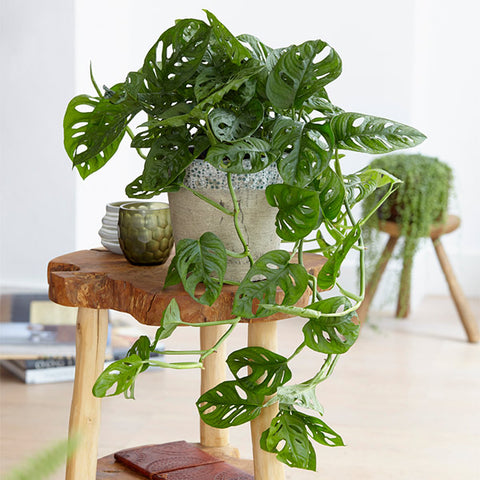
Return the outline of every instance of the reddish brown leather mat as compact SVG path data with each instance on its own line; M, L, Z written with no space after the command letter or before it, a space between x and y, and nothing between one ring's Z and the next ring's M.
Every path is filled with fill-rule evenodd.
M149 445L123 450L114 454L115 459L124 464L133 470L151 479L156 474L166 473L185 468L196 467L220 462L222 461L184 441L179 441L158 445Z

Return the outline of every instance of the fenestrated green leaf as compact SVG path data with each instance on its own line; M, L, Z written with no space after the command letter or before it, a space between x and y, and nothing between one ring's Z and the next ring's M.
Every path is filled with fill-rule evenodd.
M242 34L236 37L240 42L247 43L251 47L253 54L254 58L261 61L265 63L267 58L269 54L273 49L269 47L262 42L256 37L252 35L246 34Z
M273 419L269 428L263 432L260 441L260 445L262 449L268 452L276 454L276 458L283 463L291 467L306 469L316 471L316 454L310 441L309 440L304 421L298 416L296 411L292 410L281 410Z
M360 327L351 321L355 313L351 312L342 316L342 312L351 308L352 304L348 298L344 296L337 296L317 302L309 306L310 309L325 313L339 313L338 316L331 317L323 316L319 318L314 318L307 322L303 328L306 345L313 350L328 354L338 354L345 353L355 342L358 336Z
M263 395L258 395L253 392L245 390L234 381L225 381L200 396L196 403L201 419L208 425L218 428L226 428L243 424L249 422L255 418L260 414L264 397Z
M222 142L233 142L244 138L254 133L263 121L263 107L260 101L255 99L251 101L238 112L221 108L215 108L209 114L208 118L213 132L218 139Z
M359 238L361 234L361 230L359 226L355 225L345 238L343 242L339 244L335 252L328 260L322 268L318 275L318 287L323 290L327 290L334 286L339 275L341 266L347 254Z
M324 299L309 305L309 309L328 314L333 314L338 313L338 316L323 316L318 319L316 319L317 323L321 323L322 325L334 327L346 321L350 320L355 316L354 312L342 315L342 312L351 308L352 306L351 301L345 296L341 295Z
M285 184L275 184L267 186L266 193L266 198L270 205L279 208L275 222L277 235L284 240L293 242L305 237L319 225L320 205L318 193L314 191L296 187Z
M272 150L278 154L277 163L279 172L285 183L300 187L304 187L318 177L327 166L333 152L328 134L322 131L323 126L310 123L306 124L287 117L280 117L275 122L272 132Z
M209 107L217 105L229 92L238 90L243 85L252 77L258 73L263 67L256 62L249 60L238 69L232 71L220 72L216 69L212 67L208 67L201 72L196 79L194 87L196 97L199 102L192 111L191 114L199 117L201 112L207 111Z
M176 246L176 254L171 263L175 262L176 269L186 291L192 298L205 305L212 305L220 294L226 269L227 255L222 241L214 234L210 232L206 232L198 240L190 239L183 239L178 242ZM196 287L202 282L205 288L205 292L198 298L195 295Z
M142 187L148 191L158 191L170 185L186 168L193 160L193 156L188 147L190 142L186 141L190 136L189 131L185 128L168 128L164 127L155 139L146 159L142 176Z
M299 384L297 385L286 385L280 386L277 390L276 400L281 404L306 408L316 411L321 414L323 414L323 407L319 402L315 392L315 386L307 384Z
M64 145L67 153L83 179L101 168L115 153L125 133L128 123L140 109L130 102L112 103L106 98L91 97L87 95L80 95L73 98L68 104L64 118Z
M166 309L164 310L161 321L161 325L156 332L154 341L151 346L151 351L155 350L159 341L168 338L174 331L182 322L180 315L180 311L177 303L175 299L172 299Z
M257 138L251 137L236 141L230 144L223 143L214 145L209 149L205 160L221 171L237 174L245 174L257 172L262 170L268 166L274 161L274 157L270 152L270 145L267 141Z
M273 250L263 255L256 261L240 284L236 293L233 306L233 315L249 318L256 318L271 314L268 310L262 308L262 304L276 304L277 287L281 289L284 294L282 305L294 305L304 293L308 284L308 273L302 265L290 263L290 254L283 250ZM252 312L256 301L260 302L257 312Z
M149 360L151 351L150 344L150 340L146 335L142 335L133 344L128 351L126 356L128 357L132 355L137 355L143 360ZM144 371L148 368L148 364L144 364L141 369L140 372Z
M320 419L300 412L295 412L295 415L304 422L308 435L317 442L323 445L332 447L339 446L344 446L343 438L332 429L324 422Z
M185 173L183 170L177 178L173 181L168 186L151 189L144 186L144 181L142 175L138 177L129 184L125 188L126 195L130 198L149 199L162 193L178 191L181 187L181 186Z
M341 354L346 352L355 342L358 337L360 326L354 323L350 320L346 321L335 326L327 326L313 319L306 323L303 329L306 345L313 350L323 353L330 354Z
M321 114L321 117L330 117L344 112L344 110L337 106L331 103L325 90L326 89L322 89L306 100L303 107L307 113L311 113L315 111Z
M195 73L207 48L211 32L211 28L204 21L193 19L182 19L162 34L146 55L142 69L143 74L148 82L150 92L156 92L174 91L178 87L184 85L189 78ZM160 58L157 58L157 49L161 48Z
M367 167L352 175L345 176L346 184L347 200L351 208L352 207L370 195L377 189L387 185L394 185L402 182L400 180L386 171L381 169L376 169L369 167Z
M330 168L330 167L326 167L323 171L321 175L312 185L319 195L320 207L324 217L330 220L334 220L340 212L345 196L345 187L343 183L336 173Z
M227 364L233 374L241 385L248 391L252 391L260 395L270 395L274 394L278 387L289 381L292 375L288 367L286 358L276 353L261 347L248 347L232 352L227 359ZM250 371L246 376L240 377L238 372L245 367L249 367Z
M126 398L134 398L134 385L136 377L140 372L143 365L142 359L137 355L133 355L116 361L111 364L103 371L94 384L92 391L94 396L99 397L113 396L123 392ZM116 385L114 392L109 394L107 392Z
M331 125L337 148L372 154L387 153L400 149L413 147L423 142L426 137L420 132L412 127L383 118L357 113L342 113L331 118Z
M250 51L244 46L240 42L212 13L207 10L204 10L206 14L218 43L223 49L233 63L239 65L246 59L251 57Z
M300 108L308 98L339 76L341 72L341 60L337 53L326 43L320 40L306 42L298 46L292 45L283 52L269 76L266 85L266 94L274 106L281 109Z

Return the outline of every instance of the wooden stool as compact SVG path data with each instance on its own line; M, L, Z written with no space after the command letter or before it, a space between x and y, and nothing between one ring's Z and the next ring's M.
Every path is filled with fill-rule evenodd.
M168 265L141 267L130 265L123 256L113 254L101 248L68 254L50 261L48 268L49 296L52 301L65 306L78 307L76 347L76 369L69 427L69 437L81 434L80 445L67 463L66 480L94 480L97 474L97 451L100 420L100 399L94 397L91 392L94 383L104 367L108 320L108 308L128 313L141 323L159 326L163 311L174 297L178 303L183 321L193 323L216 321L231 318L231 309L237 287L225 286L216 302L210 307L197 303L184 291L183 286L163 287ZM275 455L261 450L259 445L260 435L266 429L277 412L275 406L262 409L262 413L251 422L251 431L255 480L284 480L283 464L277 461ZM276 320L289 317L281 313L262 319L244 320L249 323L248 346L263 346L273 351L277 349ZM206 358L201 380L201 394L225 380L225 344L217 352ZM218 430L201 422L200 447L214 449L210 453L216 455L232 455L227 429ZM214 345L226 329L224 325L200 328L201 349L207 349ZM310 273L317 275L326 259L315 254L304 254L304 265ZM98 478L112 477L111 463L106 456L98 465ZM297 305L307 305L309 296L307 292ZM134 475L128 478L138 478ZM231 462L238 465L238 461Z
M432 225L430 232L430 237L433 243L440 264L448 284L450 292L467 335L468 341L474 343L480 341L480 333L474 317L467 300L457 280L440 239L442 235L455 231L460 225L460 217L450 214L444 224ZM400 227L397 223L387 221L380 223L379 229L388 234L389 238L367 286L364 300L357 313L362 324L365 320L370 306L382 276L391 257L395 246L401 234ZM405 317L409 314L410 295L409 281L413 266L411 261L404 261L400 282L400 287L396 317ZM402 305L406 307L402 313Z

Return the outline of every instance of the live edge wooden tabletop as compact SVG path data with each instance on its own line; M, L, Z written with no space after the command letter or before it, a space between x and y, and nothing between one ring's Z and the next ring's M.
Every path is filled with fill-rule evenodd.
M193 300L181 285L164 288L164 281L171 258L164 265L154 266L132 266L124 257L102 249L93 249L74 252L56 258L50 261L48 267L49 298L54 302L66 306L100 309L111 309L128 313L141 323L148 325L159 325L164 310L174 297L178 303L181 311L183 321L193 323L222 320L232 318L231 309L237 286L225 285L219 297L211 307L203 305ZM304 265L309 273L317 275L326 260L323 256L306 253L304 257ZM282 314L277 314L263 319L245 320L251 322L278 320L289 316ZM310 291L307 291L296 305L303 306L307 304ZM198 295L202 293L200 285ZM279 292L279 298L283 295Z

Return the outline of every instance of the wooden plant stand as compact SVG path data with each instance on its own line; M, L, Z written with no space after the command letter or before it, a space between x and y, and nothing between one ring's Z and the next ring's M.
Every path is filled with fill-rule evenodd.
M467 300L457 280L440 239L442 235L452 232L460 226L460 217L453 215L449 215L445 224L433 225L430 230L430 237L432 241L439 261L449 287L450 293L454 302L461 321L467 335L468 341L474 343L480 341L480 333L476 322ZM366 288L365 298L357 313L362 324L365 320L370 306L382 276L391 257L395 246L401 234L399 225L393 222L382 222L379 226L380 230L388 234L389 238L386 245ZM397 317L403 318L408 316L410 301L410 277L412 269L412 261L404 262L400 282L400 288L397 306Z
M234 286L225 286L216 302L210 307L195 302L184 290L182 286L163 287L168 264L151 267L140 267L129 264L123 256L113 254L101 248L76 252L53 259L48 265L49 298L54 302L65 306L78 307L76 350L76 369L69 427L69 438L81 434L81 441L73 456L67 461L66 480L91 480L103 478L112 478L113 461L111 456L100 460L97 467L98 436L100 421L100 400L92 395L92 386L104 367L108 320L108 308L128 313L142 324L159 326L163 311L174 297L178 303L183 321L192 323L216 321L231 318L231 309L236 290ZM253 453L253 469L256 480L284 480L283 464L277 461L276 456L260 449L259 443L260 435L269 425L276 412L274 407L263 409L259 417L251 422L251 430ZM248 345L264 347L274 351L277 347L276 320L289 317L278 314L267 318L248 320ZM228 430L215 429L201 422L200 447L219 457L235 457L235 450L229 444ZM208 357L201 375L201 394L225 380L225 346L221 347L217 352ZM202 350L211 347L224 332L224 326L207 326L199 329ZM311 254L304 254L304 263L309 272L316 275L326 261L323 257ZM140 478L135 474L123 471L122 477L119 470L115 478L128 479ZM304 306L308 301L308 291L297 305ZM241 460L233 458L231 462L236 466L245 465Z

